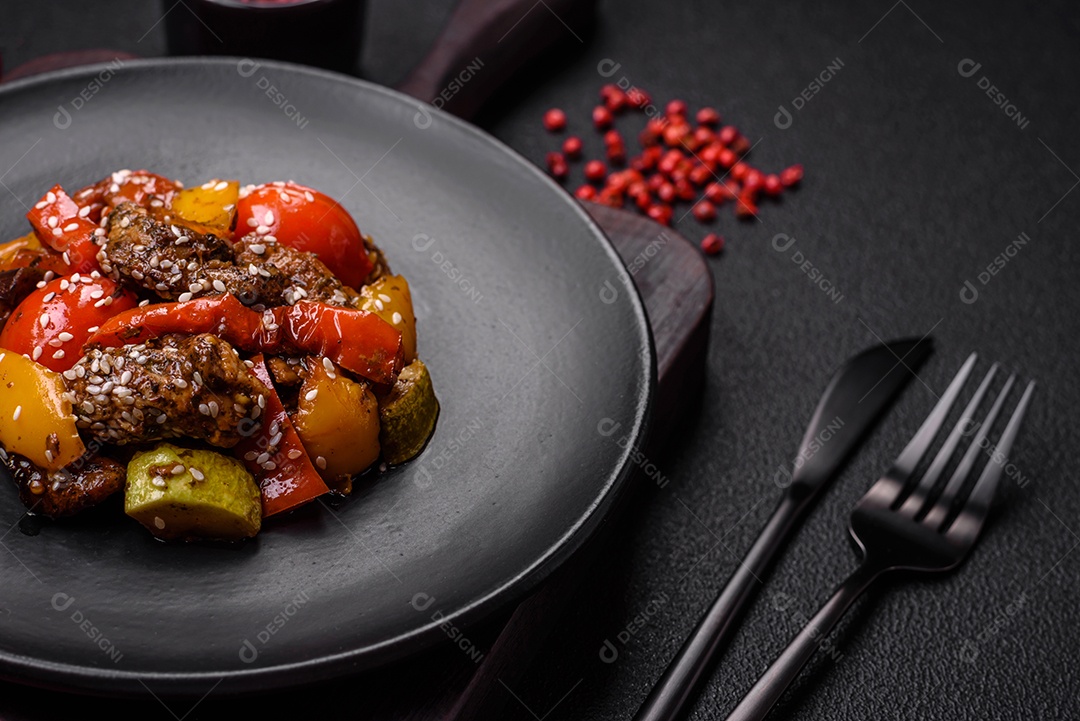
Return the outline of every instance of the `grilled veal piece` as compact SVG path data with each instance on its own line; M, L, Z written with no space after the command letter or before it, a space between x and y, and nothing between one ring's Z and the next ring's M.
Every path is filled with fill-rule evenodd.
M63 374L79 428L101 442L118 445L179 437L199 438L217 447L231 447L257 429L268 389L254 376L232 346L212 334L192 336L167 335L139 345L104 349L91 347L74 367Z
M282 303L291 304L304 299L345 307L358 307L361 301L359 293L342 283L314 253L299 250L273 242L267 242L266 237L252 233L246 236L236 243L233 248L236 263L250 272L252 268L274 270L284 277L285 285L282 295Z
M124 487L126 479L126 469L124 465L104 456L96 455L84 456L67 468L56 471L47 471L39 467L23 456L8 453L5 463L18 487L21 500L28 509L52 518L71 516L97 504Z
M116 279L123 277L167 300L182 301L202 296L230 292L247 305L263 304L269 306L279 304L286 281L273 266L265 265L252 269L235 265L231 243L218 236L154 218L147 209L126 202L120 204L108 217L105 243L98 257L103 269Z

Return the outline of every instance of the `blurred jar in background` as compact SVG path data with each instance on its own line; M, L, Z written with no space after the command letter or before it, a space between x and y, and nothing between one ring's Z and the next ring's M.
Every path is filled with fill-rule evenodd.
M182 0L164 0L162 4L165 19L168 50L171 55L221 55L275 59L310 65L352 74L359 66L365 5L364 0Z

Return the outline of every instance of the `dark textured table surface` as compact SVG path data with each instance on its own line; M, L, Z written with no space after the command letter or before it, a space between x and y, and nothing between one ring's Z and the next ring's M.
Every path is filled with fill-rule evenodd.
M603 81L597 65L606 58L619 64L617 74L665 99L713 105L757 143L751 158L767 170L802 161L808 173L800 191L763 208L760 223L738 223L725 212L718 226L729 246L712 264L717 291L705 396L657 462L670 484L637 489L616 527L617 543L573 601L573 610L540 653L526 680L511 690L507 719L628 719L750 543L778 497L775 470L790 461L817 398L834 366L877 339L933 333L938 351L799 531L700 697L692 719L722 718L857 559L846 538L847 512L910 435L966 354L973 350L1041 382L1014 460L1023 480L1008 480L991 526L964 568L946 577L891 584L863 599L842 623L831 654L819 654L782 703L776 718L1041 719L1080 717L1080 609L1080 482L1069 463L1080 444L1076 410L1080 397L1075 360L1080 329L1077 232L1080 228L1080 141L1074 128L1080 109L1080 12L1075 4L872 2L830 6L628 1L604 3L597 31L540 64L494 99L479 124L538 163L555 142L538 124L543 109L558 105L584 121ZM160 7L154 2L7 2L0 17L0 45L5 69L50 52L103 46L149 56L165 53ZM451 2L404 3L371 1L361 73L376 82L393 84L419 59L448 13ZM796 111L792 101L831 65L833 75ZM993 84L1023 118L1019 124L981 86ZM797 261L806 261L837 289L830 298ZM781 105L791 111L791 125L781 130L775 119ZM599 657L606 640L619 651L611 664ZM696 240L703 229L687 219L679 229ZM979 291L975 302L962 302L966 280Z

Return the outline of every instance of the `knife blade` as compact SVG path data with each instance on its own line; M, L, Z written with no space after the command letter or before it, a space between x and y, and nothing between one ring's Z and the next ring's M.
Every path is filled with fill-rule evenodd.
M683 711L711 662L735 628L735 622L763 584L763 578L777 555L826 487L839 473L846 461L914 374L914 370L927 358L932 349L932 339L925 337L921 339L905 339L877 345L854 356L835 373L819 401L801 442L791 470L778 475L777 481L785 490L768 522L726 585L653 689L635 717L635 721L674 721Z

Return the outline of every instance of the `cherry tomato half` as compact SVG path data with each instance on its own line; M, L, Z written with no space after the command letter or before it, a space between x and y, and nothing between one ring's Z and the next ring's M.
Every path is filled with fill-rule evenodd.
M280 243L299 250L315 253L345 285L359 289L375 265L368 254L358 227L348 212L332 198L316 190L291 182L278 181L257 186L239 200L234 238L238 239L253 232L274 237Z
M14 311L0 334L0 348L26 355L54 371L61 372L70 369L81 357L84 343L94 330L114 315L137 305L137 297L106 277L80 276L80 281L74 282L68 277L54 279L25 298Z

